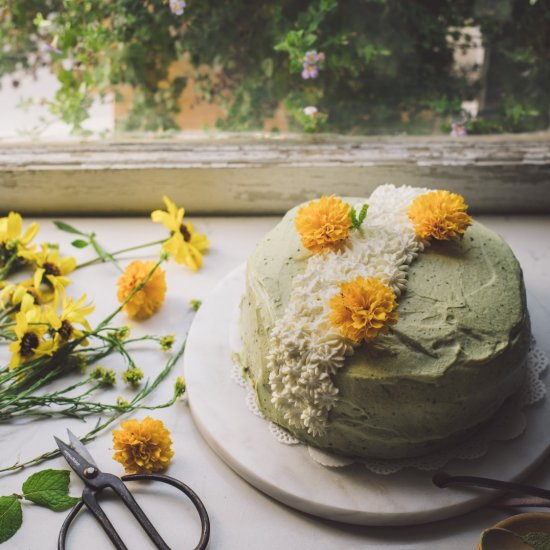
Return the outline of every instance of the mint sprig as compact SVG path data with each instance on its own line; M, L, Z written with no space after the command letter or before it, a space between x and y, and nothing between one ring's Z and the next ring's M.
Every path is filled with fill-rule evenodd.
M13 495L0 497L0 544L8 540L19 530L23 521L21 500L27 500L57 512L66 510L73 507L80 499L69 495L70 474L68 470L59 470L48 469L32 474L22 485L22 495Z
M350 210L350 214L351 218L352 226L355 229L359 229L362 224L366 218L367 212L369 206L366 202L360 209L359 213L357 213L356 209L352 207Z
M54 511L63 511L73 507L78 502L78 498L69 496L69 492L70 474L68 470L58 470L48 469L36 473L30 476L23 484L22 489L24 498L38 505L46 507Z

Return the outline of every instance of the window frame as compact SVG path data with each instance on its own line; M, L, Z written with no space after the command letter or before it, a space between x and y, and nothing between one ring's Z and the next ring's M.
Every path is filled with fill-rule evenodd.
M110 141L0 143L0 214L12 209L31 215L140 215L149 212L164 193L195 215L249 215L280 214L300 202L325 194L349 196L368 196L377 185L388 182L433 188L446 188L464 195L473 213L481 214L550 214L550 133L454 137L446 136L367 137L227 134L184 136L169 139L129 138Z

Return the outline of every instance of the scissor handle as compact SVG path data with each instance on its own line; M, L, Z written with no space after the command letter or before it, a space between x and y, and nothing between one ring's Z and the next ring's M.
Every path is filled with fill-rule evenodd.
M162 474L132 474L123 476L122 481L132 481L149 480L163 482L175 487L185 494L190 499L198 513L201 521L201 535L198 543L194 550L205 550L208 544L210 533L210 523L208 514L206 509L200 498L190 487L179 480Z
M198 544L194 550L204 550L208 544L210 533L210 524L208 514L202 502L196 493L188 486L182 482L172 477L160 474L133 474L117 478L113 476L113 483L108 484L120 497L141 524L145 531L158 548L164 550L168 547L133 498L131 494L120 480L125 481L157 481L166 483L177 488L188 496L198 512L201 522L201 536ZM82 507L86 505L97 519L115 546L119 550L127 550L127 548L97 502L93 491L87 488L83 491L83 499L72 509L62 526L58 541L58 550L65 550L65 544L68 528ZM108 474L101 474L107 477L112 477Z

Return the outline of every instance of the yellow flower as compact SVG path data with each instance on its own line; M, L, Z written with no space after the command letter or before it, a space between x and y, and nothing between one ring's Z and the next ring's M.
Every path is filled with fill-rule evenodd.
M165 273L159 266L143 287L128 301L123 308L131 319L142 320L149 318L160 309L165 298L166 288ZM123 303L131 294L147 277L156 264L154 261L143 262L136 260L128 265L123 274L118 281L118 290L117 295L119 302Z
M36 235L39 229L39 224L35 223L30 224L22 236L23 226L23 220L20 214L15 212L10 212L7 217L0 218L0 248L5 253L6 251L18 254L26 249ZM0 259L3 253L0 250Z
M322 196L320 200L314 201L299 209L295 222L296 228L301 237L302 245L313 252L319 252L324 249L337 250L348 237L352 223L350 214L351 206L334 196Z
M51 307L46 307L44 313L45 318L55 332L54 337L56 344L61 345L71 340L81 338L84 334L80 329L76 328L76 324L82 326L87 332L91 332L91 327L86 317L94 311L95 307L90 303L85 304L86 295L82 295L76 303L72 298L66 301L64 297L61 314L57 314L55 308Z
M44 340L43 338L47 333L49 326L40 308L29 301L24 300L21 306L21 310L15 315L15 327L12 329L15 333L17 339L10 344L9 349L12 355L8 369L13 370L22 364L34 359L47 355L51 355L55 352L57 348L53 340Z
M48 299L52 299L54 295L39 292L34 287L33 280L31 279L15 284L5 284L0 293L0 301L3 308L5 309L9 308L20 309L21 305L24 300L29 300L35 304L45 303Z
M448 191L432 191L416 198L411 204L408 210L408 215L413 223L417 235L424 239L431 237L440 240L445 240L463 235L465 231L472 223L472 218L466 213L467 205L462 196Z
M152 222L161 223L171 232L171 236L163 243L163 249L168 255L172 256L177 263L186 265L196 272L202 266L203 260L203 253L211 243L204 234L195 232L193 224L190 222L183 223L183 220L185 212L184 208L178 208L168 197L164 196L163 200L168 211L156 210L151 213Z
M52 288L54 293L54 304L57 305L60 299L65 297L65 289L71 282L67 275L74 271L77 265L75 258L70 256L65 257L61 257L57 249L51 248L46 244L42 244L40 252L35 253L29 252L22 253L21 256L35 263L36 269L33 278L33 283L35 288L42 292L42 285L44 283Z
M374 339L379 333L386 334L389 326L397 322L398 314L395 310L397 306L396 297L392 289L374 277L366 278L359 276L353 280L339 285L340 293L332 297L329 304L331 309L330 320L333 326L339 329L343 336L357 344L362 340L369 341Z
M147 473L165 471L174 453L171 448L172 442L169 432L161 421L147 417L142 421L131 419L121 423L121 430L113 430L114 459L122 464L127 473Z

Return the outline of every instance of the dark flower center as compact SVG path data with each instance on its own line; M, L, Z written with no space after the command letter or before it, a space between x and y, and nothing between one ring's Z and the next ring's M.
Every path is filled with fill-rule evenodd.
M35 333L31 332L26 332L23 336L21 340L20 347L20 355L25 358L33 355L34 351L39 345L39 338Z
M191 240L191 234L187 228L188 227L184 224L181 224L180 229L181 234L182 234L185 241L188 242Z
M50 262L45 262L43 266L46 275L60 276L61 272L58 266Z
M62 340L67 341L69 340L74 330L71 323L67 320L63 320L62 323L61 327L57 331L60 336L61 336Z

